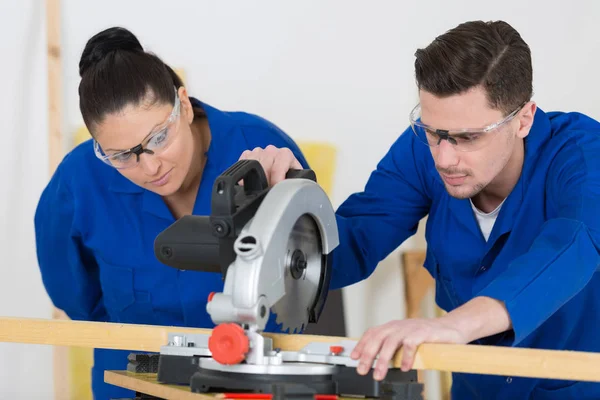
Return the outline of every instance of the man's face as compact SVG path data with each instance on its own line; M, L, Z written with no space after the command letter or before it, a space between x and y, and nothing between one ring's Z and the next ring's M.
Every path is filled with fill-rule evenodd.
M520 129L519 114L518 116L497 129L480 135L491 135L485 138L485 145L473 151L461 151L448 140L441 140L439 145L430 147L436 168L440 175L449 194L455 198L464 199L474 197L490 184L502 184L503 173L513 154L520 136L528 134ZM421 117L421 122L434 128L452 131L467 128L482 128L503 120L505 116L500 110L494 109L489 106L484 90L480 88L474 88L465 93L444 98L437 97L428 92L420 91Z

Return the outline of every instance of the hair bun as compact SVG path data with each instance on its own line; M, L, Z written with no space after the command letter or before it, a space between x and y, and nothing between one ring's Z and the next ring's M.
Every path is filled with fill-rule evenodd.
M135 35L128 30L120 27L112 27L96 34L88 40L82 54L79 64L79 73L82 77L86 70L104 58L109 53L119 50L135 52L144 52L143 48Z

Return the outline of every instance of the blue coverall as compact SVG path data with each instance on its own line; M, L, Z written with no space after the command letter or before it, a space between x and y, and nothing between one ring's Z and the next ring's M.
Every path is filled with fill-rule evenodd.
M352 195L337 210L341 246L334 250L334 288L348 285L368 277L379 262L415 232L419 221L427 215L426 231L427 253L425 266L436 282L436 303L447 312L478 296L486 296L505 301L514 329L508 332L479 340L478 344L596 352L600 351L600 277L598 273L600 236L600 123L580 113L545 112L538 108L531 131L525 140L525 159L520 179L502 206L488 241L484 239L468 199L460 200L449 196L435 167L429 148L420 142L409 128L396 141L374 170L363 191ZM452 399L557 399L600 399L600 384L595 383L472 374L453 374Z
M191 271L181 271L161 264L155 257L153 247L156 236L176 220L160 196L136 185L124 177L116 170L96 158L90 140L77 147L64 158L41 196L35 217L35 225L37 252L43 283L55 306L65 311L72 320L82 320L213 328L214 324L206 311L206 304L209 293L223 290L222 274ZM296 144L275 125L258 116L240 112L224 112L192 98L192 103L203 108L207 116L212 135L205 167L193 211L197 215L209 215L213 183L220 174L237 161L244 150L272 145L291 149L304 168L309 166ZM108 369L121 370L126 369L128 352L95 348L92 376L92 391L95 399L135 397L133 392L104 383L103 372ZM267 327L267 331L279 330L273 317Z

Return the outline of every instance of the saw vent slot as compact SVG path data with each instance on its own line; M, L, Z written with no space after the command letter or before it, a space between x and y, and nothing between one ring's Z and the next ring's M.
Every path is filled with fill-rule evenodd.
M258 252L258 242L256 238L252 235L248 235L239 238L235 243L235 248L236 252L240 255L247 256L252 256Z

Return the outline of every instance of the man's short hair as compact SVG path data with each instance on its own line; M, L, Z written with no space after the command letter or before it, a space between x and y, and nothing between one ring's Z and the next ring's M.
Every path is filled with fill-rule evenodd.
M472 88L479 86L485 89L491 108L502 110L505 116L532 98L532 66L530 48L514 28L504 21L472 21L463 23L439 36L425 48L416 50L415 71L418 88L439 97L446 97L462 93Z

